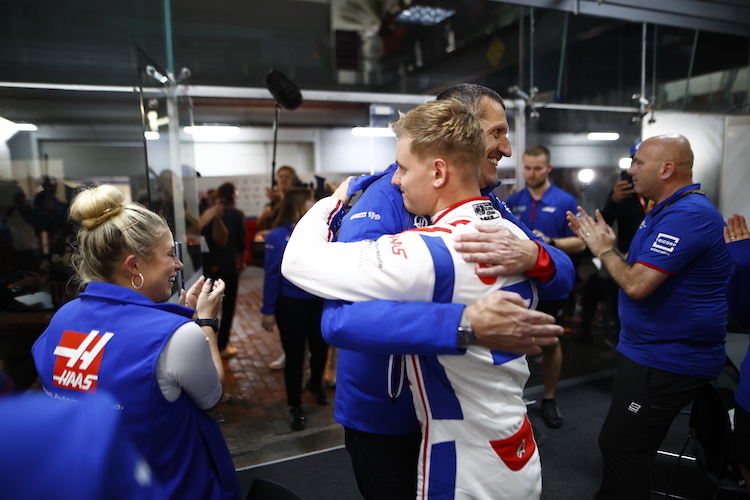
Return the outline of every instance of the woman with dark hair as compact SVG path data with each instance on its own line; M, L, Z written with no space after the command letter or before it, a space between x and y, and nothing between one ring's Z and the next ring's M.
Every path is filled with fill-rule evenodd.
M265 263L265 272L262 314L262 325L265 330L272 332L274 325L278 325L282 345L286 358L284 377L288 404L291 408L290 428L296 431L305 429L305 414L301 406L301 401L305 348L306 341L310 352L310 378L305 387L315 396L318 405L327 405L328 401L322 386L322 379L328 355L328 346L323 339L320 327L323 305L323 300L304 291L292 284L281 275L281 263L284 250L295 225L304 214L314 204L312 191L306 188L293 188L287 192L281 203L279 213L274 223L274 229L266 236Z
M178 304L162 303L171 296L176 276L183 266L175 252L174 238L164 219L139 204L125 204L123 194L114 186L103 185L79 192L71 204L70 217L80 223L73 261L78 278L85 289L78 298L60 308L31 350L44 391L60 403L84 401L86 393L109 392L118 402L112 410L119 412L125 428L146 460L168 499L239 499L242 494L231 457L216 421L206 413L221 401L224 372L216 339L217 315L221 307L225 283L201 277L187 292L181 290Z
M222 359L227 359L236 356L238 352L236 347L229 345L230 336L236 305L240 275L247 266L244 259L245 249L245 214L235 207L236 193L236 186L229 181L219 186L216 191L218 211L213 223L204 227L202 233L205 238L209 248L209 253L204 255L204 272L208 278L221 278L225 283L226 288L217 340ZM218 224L222 226L222 233L227 236L221 241L217 240L213 224Z

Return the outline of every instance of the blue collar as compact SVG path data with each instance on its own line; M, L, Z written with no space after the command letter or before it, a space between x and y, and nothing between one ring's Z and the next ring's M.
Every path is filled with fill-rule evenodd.
M184 316L191 319L195 311L190 308L171 303L155 303L139 292L114 284L103 282L91 282L86 287L85 291L79 294L82 299L88 299L112 301L127 304L133 304L146 307L149 307Z

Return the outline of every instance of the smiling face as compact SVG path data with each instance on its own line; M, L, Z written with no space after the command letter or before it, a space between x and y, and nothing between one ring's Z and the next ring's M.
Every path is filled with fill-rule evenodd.
M173 238L171 233L167 231L160 241L155 250L151 259L147 262L143 262L139 265L138 270L143 276L143 287L137 290L155 302L160 302L170 297L172 293L172 289L178 272L183 268L182 262L177 258Z
M509 127L505 110L500 103L487 97L482 97L481 106L483 116L480 120L485 135L486 147L486 154L481 169L480 187L484 188L493 186L498 182L497 173L497 167L498 163L502 157L510 157L512 153L510 143L508 136Z
M433 187L433 172L431 159L421 159L411 151L411 138L406 137L398 140L396 150L396 160L398 167L391 182L401 190L405 208L411 213L419 215L432 215L435 207L436 192Z

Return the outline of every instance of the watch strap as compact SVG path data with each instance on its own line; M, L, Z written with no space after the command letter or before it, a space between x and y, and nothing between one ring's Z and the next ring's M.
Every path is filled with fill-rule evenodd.
M199 319L195 320L195 323L199 326L203 327L204 326L210 326L213 328L214 332L217 332L219 327L219 322L218 318L214 318L210 319Z

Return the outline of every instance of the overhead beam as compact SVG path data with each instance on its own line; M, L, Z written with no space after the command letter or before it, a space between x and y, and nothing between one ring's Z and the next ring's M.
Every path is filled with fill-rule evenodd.
M745 0L724 0L722 2L701 0L534 0L494 0L509 4L564 11L574 13L622 20L630 22L670 26L746 37L750 37L750 3Z

